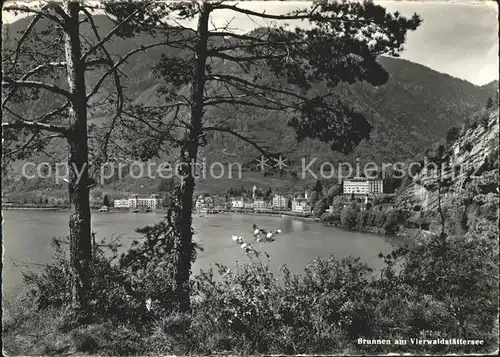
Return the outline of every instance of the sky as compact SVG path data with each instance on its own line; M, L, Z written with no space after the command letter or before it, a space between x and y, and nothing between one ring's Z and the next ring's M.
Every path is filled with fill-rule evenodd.
M477 85L482 85L499 78L498 7L495 1L490 0L474 1L432 1L376 1L374 2L385 7L391 12L398 11L405 16L410 16L416 13L423 19L422 25L416 30L408 34L402 58L424 65L438 71L467 80ZM234 16L234 13L228 10L220 10L212 14L211 21L215 26L223 26L230 22L230 26L246 32L258 27L266 25L266 23L243 15ZM284 13L310 5L309 1L245 1L238 5L255 11L277 14ZM3 22L15 21L14 17L8 13L3 13Z

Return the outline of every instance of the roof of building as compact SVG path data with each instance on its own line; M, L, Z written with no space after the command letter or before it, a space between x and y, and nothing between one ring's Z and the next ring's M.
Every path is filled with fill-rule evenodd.
M309 199L307 199L303 197L298 197L294 198L294 201L297 202L309 202Z
M377 177L373 178L369 177L353 177L355 178L347 179L342 180L345 182L358 182L375 181L381 181L383 180Z
M135 198L140 199L159 199L161 198L160 195L156 194L153 194L149 196L145 197L139 197L139 195L137 194L135 194L131 197L129 198L137 199Z

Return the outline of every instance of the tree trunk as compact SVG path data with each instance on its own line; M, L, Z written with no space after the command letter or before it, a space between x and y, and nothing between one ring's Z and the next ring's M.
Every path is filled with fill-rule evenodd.
M190 311L190 290L189 281L191 270L191 262L194 246L192 240L193 235L192 228L192 219L193 197L195 184L194 180L192 163L196 163L199 144L199 138L202 133L202 125L205 76L205 69L207 54L208 30L208 23L210 11L210 5L204 2L198 22L198 36L196 46L196 57L193 75L191 98L191 107L190 120L191 128L188 135L186 144L181 153L181 159L185 169L183 173L185 175L181 186L179 215L177 219L179 237L176 249L176 274L175 279L177 296L180 311Z
M67 66L68 86L73 96L70 111L71 128L67 139L70 149L70 153L68 161L69 167L69 190L70 212L69 226L70 232L70 262L72 270L72 298L73 306L78 309L84 308L87 303L87 295L91 289L89 275L92 256L89 193L88 161L87 108L85 80L85 69L81 61L81 46L79 32L79 4L75 2L65 2L65 11L68 16L65 22L65 50Z

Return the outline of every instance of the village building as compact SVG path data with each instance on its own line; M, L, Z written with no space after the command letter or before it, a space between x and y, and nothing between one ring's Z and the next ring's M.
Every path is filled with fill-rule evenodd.
M116 199L118 200L114 200L113 204L115 208L130 208L130 199Z
M263 210L268 209L268 205L266 201L264 199L260 198L253 200L253 206L254 210Z
M234 208L243 208L244 206L244 202L243 197L236 198L234 197L232 198L231 199L231 207Z
M295 197L292 201L292 212L301 213L310 213L311 209L310 200L308 193L308 191L305 191L304 196Z
M301 198L294 198L292 201L292 212L301 213L310 213L311 209L311 206L306 198L305 198L299 197Z
M288 207L288 199L282 195L278 194L275 194L272 200L272 207L273 209L282 210L286 210Z
M198 211L200 211L208 208L208 205L203 195L199 195L195 203L195 209Z
M253 202L243 198L244 197L240 197L236 198L232 198L231 201L231 207L234 209L253 209L254 207Z

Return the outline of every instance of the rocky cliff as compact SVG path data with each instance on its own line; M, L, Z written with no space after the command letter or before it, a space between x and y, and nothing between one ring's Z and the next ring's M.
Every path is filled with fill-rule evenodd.
M461 220L460 216L466 211L467 216L479 214L484 205L488 206L487 211L493 209L489 206L494 203L494 196L498 196L498 166L499 132L498 109L494 110L484 110L476 115L472 125L463 132L455 142L445 145L439 157L433 156L432 152L417 164L422 170L416 170L410 182L407 186L400 189L395 207L400 210L413 212L410 216L409 221L414 222L425 217L429 220L438 221L439 196L441 200L441 207L448 218ZM440 174L439 165L442 169Z

